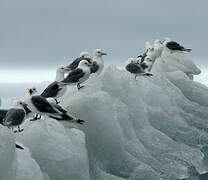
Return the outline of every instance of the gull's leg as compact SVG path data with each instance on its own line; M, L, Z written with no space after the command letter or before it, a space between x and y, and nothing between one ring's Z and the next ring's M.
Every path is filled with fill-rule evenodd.
M18 131L19 130L14 130L14 128L12 126L11 128L14 133L17 133Z
M24 148L21 146L17 144L15 144L16 148L23 150Z
M79 91L80 88L80 84L78 82L77 87Z
M61 102L59 101L56 99L55 98L56 104L59 104Z
M32 121L37 121L35 120L41 119L41 115L37 114L36 114L33 119L29 120ZM39 117L38 118L38 116L39 116Z
M150 73L146 73L145 76L149 77L154 75Z
M18 132L21 132L25 129L20 129L20 126L18 126Z
M79 90L85 86L81 86L79 82L77 85L78 90Z

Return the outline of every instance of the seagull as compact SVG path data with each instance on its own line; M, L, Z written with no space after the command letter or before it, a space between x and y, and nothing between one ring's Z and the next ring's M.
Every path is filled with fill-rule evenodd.
M148 73L146 73L144 69L140 66L140 65L137 61L136 62L134 58L129 58L127 62L127 63L126 67L125 67L127 71L133 74L135 74L135 78L136 80L137 76L153 76L152 74Z
M42 114L43 115L51 116L59 118L61 118L62 113L56 109L50 104L46 98L40 95L33 95L30 97L26 98L24 102L26 102L27 105L28 103L28 108L33 112L31 113L38 114L40 115L40 119L39 117L40 120Z
M86 60L81 60L79 63L78 67L70 72L69 73L66 78L62 81L60 83L61 87L65 86L66 85L77 84L77 86L78 90L82 88L83 87L85 86L80 86L80 84L84 82L89 78L90 74L90 67L93 65L91 64Z
M24 131L22 130L24 129L20 129L20 126L24 121L26 117L26 112L24 108L25 107L27 107L27 104L23 103L24 102L17 99L16 99L14 100L13 100L12 104L12 108L9 109L6 114L3 120L3 125L8 127L11 128L12 128L16 126L18 127L18 132ZM17 132L16 130L15 132Z
M93 61L92 63L93 65L90 70L92 74L93 73L97 73L99 75L102 71L104 67L104 62L102 58L102 56L107 55L107 53L103 52L99 49L95 49L93 55Z
M3 123L4 117L5 119L7 112L8 114L8 110L6 110L0 109L0 124L4 125ZM24 150L22 149L25 149L21 146L15 143L15 147L18 149ZM26 111L27 109L26 113L26 115L28 111L31 111L25 106L23 106ZM0 105L1 107L1 103Z
M165 62L163 58L162 59L162 54L164 47L163 43L158 39L157 38L154 42L153 46L153 50L149 51L151 50L147 51L146 56L144 59L146 60L143 60L148 62L150 61L153 63L149 64L149 66L148 71L150 72L154 64L159 57L161 57L162 62Z
M57 103L59 103L57 99L60 97L66 92L67 88L66 86L60 86L59 82L60 82L65 79L64 74L69 71L70 71L70 69L64 66L60 66L57 68L55 81L50 84L49 85L42 93L41 96L42 96L46 98L50 97L55 98Z
M7 109L0 109L0 124L4 125L3 124L3 121L6 115L9 110ZM32 112L25 106L23 106L24 110L25 110L26 114L27 115Z
M28 105L28 107L33 113L41 115L46 115L52 118L59 120L68 120L70 121L75 119L65 113L68 111L65 111L62 107L58 105L59 106L54 106L54 105L50 103L50 98L49 100L45 98L40 95L32 95L31 97L26 99L25 101ZM78 120L77 122L81 124L85 121L82 120ZM56 102L53 103L56 104ZM40 116L39 120L41 118ZM32 120L33 121L37 119Z
M66 120L64 121L69 121L81 124L83 124L85 121L78 119L77 119L74 117L70 116L67 114L67 110L64 109L64 108L57 104L55 99L53 98L46 98L47 100L54 108L62 113L61 117L56 117L55 115L55 117L52 115L50 115L48 116L57 120L63 121ZM31 96L35 95L37 92L36 88L34 86L33 88L29 88L28 91L30 95ZM36 115L33 120L30 121L34 121L36 120L41 118L42 117L38 118L38 116Z
M178 43L174 41L169 40L171 39L165 38L164 42L163 43L169 50L174 51L190 52L192 51L192 49L186 48L185 48Z
M162 52L164 47L162 43L159 39L157 39L155 40L153 45L156 58L161 57Z
M26 99L37 93L37 89L34 87L30 88L28 88L28 92L27 90L25 98ZM29 121L31 121L36 120L41 118L42 117L38 114L35 114L32 120ZM28 114L32 112L31 110ZM55 101L57 102L56 99Z
M90 54L88 53L90 52L84 51L82 52L81 52L79 57L77 58L69 65L66 67L70 69L70 71L76 69L78 66L80 61L83 60L87 60L91 65L92 61L92 58Z
M144 53L145 56L143 56L143 61L144 59L145 57L146 59L146 55L147 56L151 57L152 60L158 58L160 54L160 52L158 48L160 47L158 47L159 45L159 41L155 41L153 45L150 44L150 42L146 42L145 46L146 50L145 55Z
M3 121L8 111L9 110L4 109L0 109L0 124L4 125L3 124ZM31 111L25 106L23 107L26 113L26 115L27 115L32 112L33 111Z

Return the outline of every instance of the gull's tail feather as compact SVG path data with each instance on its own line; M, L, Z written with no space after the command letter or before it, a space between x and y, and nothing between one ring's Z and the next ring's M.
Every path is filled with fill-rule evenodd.
M19 149L23 150L25 149L21 146L17 144L15 144L16 148Z

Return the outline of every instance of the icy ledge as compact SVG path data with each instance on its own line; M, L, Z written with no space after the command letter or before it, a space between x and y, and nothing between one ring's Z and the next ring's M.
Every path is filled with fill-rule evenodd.
M16 140L27 147L25 151L15 150L14 143L15 137L7 128L1 127L0 136L0 179L7 180L103 180L151 180L200 179L198 174L205 174L208 170L208 96L208 88L205 86L189 79L184 71L179 70L170 72L162 71L160 66L156 64L153 71L155 75L151 78L140 77L135 81L134 76L114 66L107 67L102 75L97 77L94 74L85 85L87 86L78 92L75 87L69 87L67 94L63 99L63 104L74 115L86 121L86 125L77 127L69 123L60 123L51 119L44 119L34 122L27 121L24 125L25 130L21 133L17 134ZM191 73L197 73L195 68Z

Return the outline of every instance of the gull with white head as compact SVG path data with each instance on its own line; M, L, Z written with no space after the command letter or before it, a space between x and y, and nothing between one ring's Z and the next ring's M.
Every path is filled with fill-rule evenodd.
M59 82L60 83L63 79L64 80L65 77L64 76L65 73L70 71L70 69L64 66L59 66L56 71L56 74L55 81L50 84L49 85L42 93L41 96L45 97L46 98L51 97L56 99L56 100L58 104L58 100L57 99L59 98L66 92L67 88L66 86L60 86Z
M78 89L78 90L82 88L83 87L85 86L80 86L80 84L84 82L89 78L90 74L90 67L92 67L92 63L91 65L87 60L81 60L79 63L78 67L75 69L71 71L70 72L65 79L60 82L60 84L63 88L66 85L72 85L76 84Z
M54 116L52 115L54 114L49 114L49 118L50 117L57 120L62 121L68 121L76 123L82 124L86 121L84 121L80 119L78 119L70 115L69 116L67 110L66 110L61 106L57 104L55 99L53 98L46 98L47 102L51 104L49 105L52 105L54 109L60 112L60 117ZM37 92L36 88L34 86L33 88L29 88L28 91L30 95L30 96L34 96ZM41 118L41 115L39 118L38 115L37 115L30 121L34 121Z
M163 43L164 46L172 52L170 53L177 52L191 52L192 50L193 49L187 48L185 48L178 43L174 41L172 41L168 38L165 38L164 42Z
M104 62L102 58L102 56L104 56L108 54L104 52L99 49L95 49L93 53L93 61L92 63L93 65L91 69L90 68L92 74L93 73L97 73L99 75L102 71L104 67Z
M12 102L12 106L7 112L3 120L3 125L13 129L13 127L18 127L18 132L24 131L23 130L23 128L21 131L20 126L24 121L26 117L26 112L24 108L25 107L27 107L27 104L22 101L18 99L14 99ZM17 132L16 130L15 132Z

